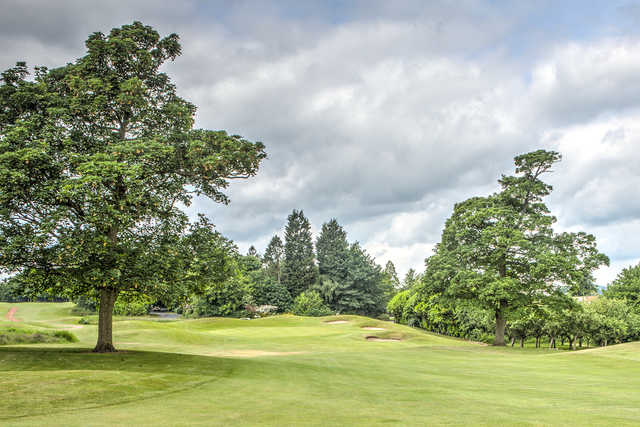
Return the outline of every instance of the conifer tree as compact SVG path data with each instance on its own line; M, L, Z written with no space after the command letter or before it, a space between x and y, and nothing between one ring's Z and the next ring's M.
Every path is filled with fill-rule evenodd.
M285 231L284 265L282 269L282 281L285 285L293 298L309 288L316 281L317 275L317 268L315 264L313 245L310 224L302 211L294 210L289 216Z
M266 249L263 259L263 264L266 270L267 276L271 278L279 284L281 283L282 267L284 251L283 243L278 235L274 235Z
M336 282L340 282L344 281L347 275L347 263L349 255L349 246L344 229L339 225L336 219L333 219L323 225L320 235L316 243L316 248L319 273Z
M391 260L389 260L386 265L384 271L383 271L389 281L393 286L395 288L399 288L400 286L400 281L397 274L395 266Z

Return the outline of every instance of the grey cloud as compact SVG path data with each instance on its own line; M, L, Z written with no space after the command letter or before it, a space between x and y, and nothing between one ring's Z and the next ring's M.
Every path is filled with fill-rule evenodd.
M5 68L22 58L31 64L60 65L81 56L86 35L139 19L163 33L178 32L183 42L183 56L164 68L176 82L179 92L198 106L197 126L226 130L266 144L269 155L257 177L230 185L231 205L223 206L197 199L188 212L202 211L210 215L221 230L244 248L254 243L262 251L273 233L281 231L290 210L303 208L316 228L334 216L346 227L351 240L359 240L383 260L393 255L401 258L400 273L410 267L421 269L455 202L494 191L500 173L512 173L512 156L541 147L561 150L566 158L551 179L557 190L549 201L562 229L594 229L606 249L617 257L637 258L638 243L616 244L635 228L640 206L630 194L640 185L636 149L639 135L632 124L640 115L637 100L640 94L640 44L632 37L597 40L577 39L570 43L556 38L559 30L545 31L529 20L552 2L539 6L495 4L481 1L448 2L394 1L360 1L344 5L322 2L192 2L158 6L158 2L42 2L4 1L11 13L0 16L0 64ZM522 29L536 27L535 43Z

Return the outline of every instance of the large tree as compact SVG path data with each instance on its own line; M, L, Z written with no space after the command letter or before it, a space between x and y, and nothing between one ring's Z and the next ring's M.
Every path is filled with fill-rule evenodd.
M320 234L316 242L316 249L319 274L325 276L334 281L339 282L343 281L347 275L347 263L349 255L349 246L344 229L339 224L335 218L323 224Z
M262 261L266 271L267 277L271 278L275 282L279 284L281 283L282 270L282 266L284 251L283 243L278 235L274 235L267 247Z
M400 287L400 281L397 274L395 266L391 260L389 260L386 264L384 269L383 272L387 278L394 288L395 289L399 289Z
M307 289L316 281L317 275L310 224L302 210L299 211L294 209L288 218L285 230L284 263L282 270L282 282L287 288L292 298L294 298Z
M193 195L202 195L224 203L229 202L223 191L229 179L253 177L265 155L263 145L220 131L193 129L195 106L178 96L168 76L160 71L162 64L180 55L181 47L175 34L162 38L151 27L136 22L112 30L109 34L93 33L86 42L87 54L73 63L55 69L37 68L33 79L28 79L28 70L24 62L3 73L0 88L0 263L4 273L22 276L31 287L64 290L70 294L98 293L100 302L97 352L115 351L112 341L112 310L120 293L151 294L177 276L178 238L185 230L187 219L178 206L189 205Z
M607 297L627 300L636 310L640 311L640 263L635 266L631 266L623 269L611 283L607 287L604 293Z
M560 154L550 151L540 150L515 157L516 176L503 176L499 181L503 190L487 197L474 197L456 205L453 214L447 221L432 264L441 267L435 276L446 282L445 294L457 298L473 299L494 313L496 325L494 345L504 345L504 330L509 313L520 308L541 304L547 301L563 301L565 288L574 289L590 277L594 269L608 262L608 258L597 251L594 236L583 233L554 233L552 226L556 220L550 213L542 199L552 191L552 187L541 180L541 176L551 171L553 164L560 160Z

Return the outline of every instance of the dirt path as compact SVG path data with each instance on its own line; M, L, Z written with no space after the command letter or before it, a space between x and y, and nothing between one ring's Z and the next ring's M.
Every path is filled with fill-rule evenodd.
M12 322L16 322L20 320L13 317L17 310L17 307L11 307L5 316L5 319Z

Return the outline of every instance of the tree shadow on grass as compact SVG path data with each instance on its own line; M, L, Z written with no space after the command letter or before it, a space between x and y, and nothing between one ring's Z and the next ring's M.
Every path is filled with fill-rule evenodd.
M194 355L145 351L131 351L103 354L93 353L87 348L6 347L0 349L0 375L3 379L0 391L12 399L0 399L0 421L38 415L47 415L70 411L118 405L154 398L164 398L168 395L194 389L233 375L236 369L249 362L245 360Z
M150 373L167 372L173 374L208 376L218 377L230 374L234 367L239 361L234 359L174 353L147 351L135 351L129 350L112 353L94 353L89 349L85 348L31 347L5 347L0 349L0 371L41 371L64 370L83 371L81 370L129 371L141 373Z

